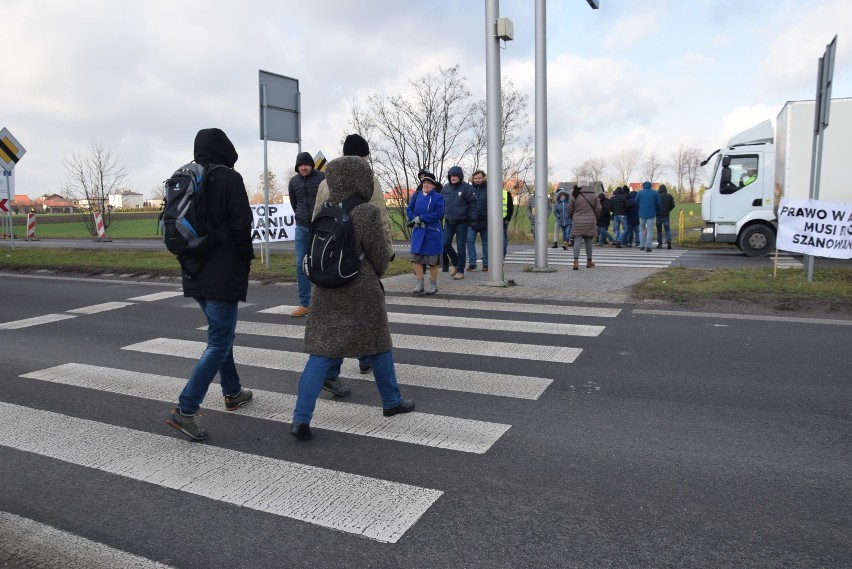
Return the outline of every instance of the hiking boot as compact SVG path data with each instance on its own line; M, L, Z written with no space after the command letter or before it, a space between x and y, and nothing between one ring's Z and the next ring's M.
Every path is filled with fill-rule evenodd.
M301 306L298 306L290 315L290 316L295 317L301 317L306 315L310 313L310 308Z
M469 265L467 268L468 271L475 271L477 267L475 266L477 265Z
M192 440L201 441L208 439L209 433L201 427L198 418L198 414L186 415L181 412L176 406L171 411L166 423L170 426L181 432Z
M578 259L574 259L573 264L573 270L578 270L579 266L579 262Z
M351 389L346 385L342 381L339 377L335 378L326 378L323 383L322 389L331 393L337 397L345 397L351 395Z
M453 281L454 280L459 280L464 279L464 273L458 272L452 276Z
M415 406L415 402L412 400L401 399L399 404L391 408L387 408L383 409L383 416L388 417L393 416L399 414L408 413L414 410Z
M359 363L359 370L361 374L366 374L370 373L372 369L372 365L371 363L363 364Z
M231 411L237 410L238 408L251 401L253 397L252 391L248 389L242 389L236 396L225 396L224 400L225 404L226 410Z
M591 268L595 266L591 259L588 259L586 264L586 268Z
M312 433L308 423L293 423L291 427L291 434L299 440L302 441L307 441L312 439Z

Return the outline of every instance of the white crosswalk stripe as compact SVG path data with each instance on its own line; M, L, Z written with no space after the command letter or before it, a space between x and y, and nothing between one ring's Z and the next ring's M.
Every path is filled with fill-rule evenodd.
M324 400L318 400L312 426L317 428L446 449L483 454L509 429L509 425L449 417L420 412L398 416L391 420L382 416L380 407ZM71 363L25 374L21 378L35 379L172 403L176 400L187 379L96 366ZM240 414L276 422L290 422L297 396L266 391L254 390L255 400L240 410ZM215 409L222 406L221 396L216 389L211 389L202 405L206 409Z
M442 368L438 374L436 368L394 363L399 384L473 393L536 400L551 383L550 379ZM302 353L234 345L234 359L237 364L298 372L302 371L308 356ZM127 350L193 359L197 359L206 347L207 343L166 338L158 338L123 347ZM348 379L365 379L357 368L357 362L345 360L339 376ZM303 328L294 325L294 337L300 337L299 333L303 334Z
M399 482L217 447L213 437L208 444L191 443L161 424L164 433L150 433L76 417L63 411L47 411L0 402L0 446L22 451L227 504L232 504L388 543L396 543L448 489L414 479ZM620 309L573 306L440 299L440 303L423 304L418 297L387 297L389 321L396 326L411 323L470 333L468 338L429 337L426 347L422 335L392 333L396 372L400 385L502 398L504 402L540 399L557 376L556 367L572 363L582 354L582 348L516 341L534 334L545 335L547 344L564 344L567 338L597 339L606 329L597 319L618 317ZM409 445L439 452L486 454L513 428L511 424L429 413L422 410L389 418L382 416L380 405L319 398L311 425L315 429L362 437L353 441L381 440L390 445ZM57 384L113 397L141 398L173 406L187 379L105 365L65 363L21 374L19 381L35 385ZM288 314L294 307L276 306L261 309L242 303L233 360L239 365L301 373L309 356L302 352L251 346L257 337L303 340L305 321L296 324L250 321L251 310L268 317ZM236 422L247 418L266 422L286 437L296 400L297 379L290 377L284 393L253 388L255 399L232 416ZM535 361L551 378L403 363L413 353L435 348L462 357L465 363L484 361ZM134 304L174 299L172 307L185 302L175 290L66 310L66 314L52 314L0 325L9 330L128 307ZM197 360L207 342L161 337L125 345L120 349L158 357ZM220 389L212 385L202 405L206 414L226 414ZM345 359L340 378L372 383L372 375L361 374L356 359ZM130 557L115 566L166 567ZM124 553L104 546L102 554L119 556ZM591 319L591 323L563 321L567 318ZM94 557L101 544L88 544ZM489 332L493 340L485 340L479 332ZM523 320L512 319L512 313L523 314Z
M0 402L0 445L180 491L359 535L384 542L394 543L444 492L285 461L148 433L46 411Z
M609 246L603 247L594 247L592 258L596 266L601 267L661 268L669 267L685 250L681 249L654 249L649 253L636 248L613 248ZM573 251L565 251L561 249L548 249L547 265L566 266L573 264ZM535 264L535 253L534 249L510 252L505 259L505 263L516 264ZM585 248L583 247L580 253L580 260L585 263Z
M803 263L798 259L790 254L785 252L779 252L777 265L779 269L787 269L791 268L800 269L804 267Z

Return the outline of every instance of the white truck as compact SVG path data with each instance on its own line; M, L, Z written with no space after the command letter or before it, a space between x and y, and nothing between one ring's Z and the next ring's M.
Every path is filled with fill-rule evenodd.
M774 250L777 225L777 207L781 198L807 199L809 195L814 127L815 103L811 100L786 102L777 118L777 127L773 134L773 125L767 120L731 138L726 147L715 151L701 165L706 164L717 154L711 180L702 200L702 217L705 223L701 236L701 241L733 243L745 254L753 257L767 255ZM819 197L821 201L852 201L852 98L832 99L828 127L824 130Z

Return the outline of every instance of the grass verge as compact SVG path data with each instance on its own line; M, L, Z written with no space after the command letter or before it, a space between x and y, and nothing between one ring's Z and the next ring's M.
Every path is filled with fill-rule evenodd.
M136 276L163 277L180 278L180 269L175 256L165 251L112 251L77 249L63 249L21 248L0 253L0 270L15 271L46 270L87 275L128 274ZM273 253L270 257L270 266L267 270L264 262L257 258L253 261L249 278L265 284L280 282L295 282L295 259L292 253ZM411 268L408 259L398 257L389 267L384 276L393 276L410 272Z
M797 310L806 309L819 312L841 311L847 313L852 312L852 269L815 269L813 282L807 283L805 269L780 269L774 277L772 269L702 269L677 267L660 270L635 286L633 292L636 297L641 299L666 301L678 304L711 304L717 301L733 301L743 303L757 303L778 310Z

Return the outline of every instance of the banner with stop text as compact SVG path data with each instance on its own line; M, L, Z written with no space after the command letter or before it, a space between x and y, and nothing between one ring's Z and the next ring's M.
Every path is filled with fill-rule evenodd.
M270 242L291 241L295 239L295 216L291 204L270 204L266 206L260 204L251 206L253 212L252 233L252 243L264 243L268 232ZM268 206L268 227L266 220Z
M852 202L834 202L811 200L789 200L785 198L780 201L778 213L778 225L777 246L779 250L796 252L818 257L845 259L852 259Z

